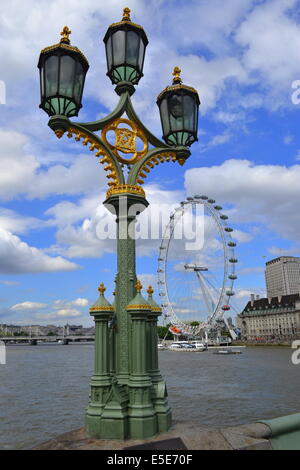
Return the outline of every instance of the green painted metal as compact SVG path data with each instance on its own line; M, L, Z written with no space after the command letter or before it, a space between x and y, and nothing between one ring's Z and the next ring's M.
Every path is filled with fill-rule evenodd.
M269 420L263 420L258 422L265 424L269 427L271 432L270 439L273 450L300 450L300 413L299 413L289 415Z
M111 150L99 136L84 126L76 123L71 122L69 119L62 116L52 116L49 121L48 124L50 128L55 131L57 129L62 129L66 130L71 127L79 131L82 131L94 141L96 140L97 144L107 153L108 153L115 166L117 174L120 184L125 184L125 180L121 165L119 163L116 157Z
M90 311L95 317L96 330L95 349L95 371L91 381L91 390L90 401L86 414L86 431L90 436L105 439L147 438L169 429L171 422L171 413L167 400L166 385L158 368L157 334L156 330L157 318L161 313L153 299L149 297L149 302L136 292L135 240L132 236L136 219L135 213L146 209L148 203L144 197L137 195L125 194L111 196L104 203L107 209L116 214L117 231L118 272L116 278L116 292L114 306L109 313ZM105 305L109 308L108 302L101 295L92 308Z
M128 92L126 92L121 95L118 103L115 109L109 114L105 117L100 120L95 121L93 122L83 123L79 123L77 124L88 130L94 132L96 132L103 129L106 125L118 118L121 117L124 112L126 108L127 101L129 97L129 96ZM72 121L72 125L74 124Z
M152 158L159 154L167 154L171 152L174 152L180 155L182 151L182 149L171 148L159 147L160 148L156 148L152 149L141 159L133 166L128 176L128 184L132 184L132 185L136 184L136 181L138 173L145 164ZM186 150L186 151L188 155L190 154L188 150Z
M159 432L165 432L170 428L172 419L167 399L167 389L158 367L157 328L157 319L161 312L150 294L147 301L136 290L136 255L134 233L135 229L136 215L147 208L149 202L139 194L112 194L103 204L116 216L118 272L115 279L116 284L114 305L110 306L104 297L100 296L90 313L94 316L96 333L95 344L95 367L90 386L90 400L86 412L85 427L88 435L95 438L108 439L148 438ZM139 170L147 161L157 154L174 152L179 156L187 158L190 154L188 149L170 147L155 137L142 123L134 111L130 98L130 93L125 86L116 109L105 118L98 121L87 123L75 123L63 116L52 116L48 124L54 131L61 129L66 131L71 127L91 137L110 157L115 167L120 184L126 184L122 166L111 150L96 133L102 130L107 125L125 113L145 133L149 144L155 146L141 159L131 166L127 179L128 185L135 185Z

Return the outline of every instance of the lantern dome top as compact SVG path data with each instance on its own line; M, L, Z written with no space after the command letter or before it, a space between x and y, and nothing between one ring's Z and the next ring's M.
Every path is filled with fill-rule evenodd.
M147 302L151 305L151 309L153 313L154 312L161 313L162 311L161 309L155 301L152 296L154 292L154 291L151 285L150 285L147 290L148 296Z
M159 103L164 95L171 92L175 92L179 90L184 90L197 96L198 105L199 103L200 105L200 101L198 93L196 89L192 87L183 84L180 76L181 72L181 70L177 65L173 70L172 75L173 73L173 81L171 86L167 86L159 95L157 98L157 103Z
M147 302L143 296L142 297L141 291L143 287L140 281L138 279L135 285L135 286L137 293L136 295L131 301L128 305L127 308L128 311L151 311L151 305Z
M81 62L84 64L87 69L89 68L89 64L87 59L83 53L77 47L73 46L70 45L70 41L69 36L71 34L71 30L66 26L65 26L60 34L62 37L59 43L49 46L41 50L39 63L38 65L39 67L40 61L42 56L46 54L51 53L57 50L61 50L63 52L69 52L77 54L81 58Z
M113 308L111 304L108 302L104 296L104 293L106 289L103 283L101 283L98 289L98 290L100 294L98 299L90 308L90 315L94 315L98 313L113 312Z
M148 39L145 32L143 27L142 26L131 21L130 14L131 10L127 7L123 9L123 17L121 21L114 23L111 24L108 29L104 38L104 41L106 41L107 37L108 34L111 29L117 29L126 26L133 29L139 29L141 32L141 34L146 45L148 44Z
M114 23L112 23L108 28L117 27L124 24L125 23L129 24L134 27L135 27L144 31L144 29L142 26L131 21L130 14L131 10L127 7L123 9L123 17L121 21Z

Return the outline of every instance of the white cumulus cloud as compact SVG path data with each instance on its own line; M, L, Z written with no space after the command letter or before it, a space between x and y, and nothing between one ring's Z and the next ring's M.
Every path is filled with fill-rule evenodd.
M48 305L45 303L41 303L28 301L24 301L24 302L16 304L11 307L11 310L19 311L30 310L35 310L43 308L44 308Z
M44 272L71 271L79 268L78 265L59 256L55 257L51 257L43 252L43 251L31 246L24 242L18 237L7 231L0 228L0 274L14 274L33 273Z

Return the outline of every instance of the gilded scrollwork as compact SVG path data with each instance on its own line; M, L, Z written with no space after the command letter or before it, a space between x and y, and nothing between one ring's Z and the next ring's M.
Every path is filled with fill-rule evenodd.
M177 159L176 153L174 152L170 152L166 151L168 152L162 152L149 158L141 167L137 173L136 182L140 185L144 184L144 180L147 176L152 168L156 165L162 163L171 161L175 162Z
M96 151L95 156L98 157L103 157L98 161L102 164L106 164L103 169L107 172L106 178L109 179L108 184L111 188L118 186L120 183L118 176L118 170L110 155L105 150L99 143L96 136L94 137L81 130L79 130L74 127L70 127L67 132L67 137L72 139L75 135L75 140L82 143L85 146L89 146L89 151Z
M120 163L125 164L132 164L141 159L148 151L148 141L146 136L142 130L138 126L135 122L124 118L119 118L107 124L102 130L101 137L105 143L114 153ZM107 140L107 132L113 131L115 135L115 143L113 144ZM143 148L140 150L137 149L137 137L143 142ZM123 124L128 127L118 127ZM132 154L127 158L123 154L127 155ZM121 151L123 155L120 155Z

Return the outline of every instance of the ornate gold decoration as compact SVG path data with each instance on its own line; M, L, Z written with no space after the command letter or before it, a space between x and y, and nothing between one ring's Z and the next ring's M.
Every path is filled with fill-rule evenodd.
M84 55L77 47L64 43L60 42L60 43L50 46L47 47L41 50L41 54L44 53L57 49L57 48L64 49L67 51L71 51L79 54L86 63L88 64L88 60L87 59Z
M82 143L85 147L89 145L89 151L96 151L95 156L98 157L103 157L98 161L102 164L108 164L104 168L105 171L108 172L106 176L107 178L113 180L108 182L108 186L113 187L117 186L119 183L118 175L117 174L117 170L109 154L99 145L98 141L91 136L82 131L77 130L76 128L71 127L68 130L67 137L72 138L75 134L75 140Z
M161 313L162 311L162 310L158 305L157 307L151 306L152 313L153 312L157 312Z
M181 70L178 66L174 67L173 74L174 78L173 79L173 84L181 84L182 82L182 80L180 76Z
M131 10L127 7L123 9L123 17L121 21L111 24L109 28L114 27L120 26L120 25L124 24L124 22L130 23L133 26L142 30L143 30L143 28L142 26L132 22L130 16L130 14Z
M157 100L158 101L166 92L171 91L175 91L179 89L185 89L197 94L198 96L198 93L196 89L192 87L182 84L176 84L167 87L158 95Z
M158 306L152 306L151 304L151 308L152 312L156 312L161 313L162 309ZM150 298L152 298L152 293L153 295L154 291L151 285L148 288L147 292Z
M72 31L67 27L69 26L65 26L60 34L62 37L60 41L62 43L70 44L70 42L69 35L70 35Z
M101 137L108 147L109 146L116 156L121 163L130 164L134 163L145 155L148 150L148 142L146 136L143 132L134 122L127 119L122 118L118 118L103 128L101 135ZM113 145L107 140L106 136L109 131L113 131L115 134L115 145ZM139 151L137 150L136 141L138 137L143 143L143 149ZM132 154L131 158L125 158L118 153L121 152L124 154ZM132 131L126 127L118 127L121 123L131 127Z
M149 285L147 292L149 296L153 296L151 295L155 292L154 291L151 285Z
M149 305L142 304L138 305L129 305L127 306L127 310L149 310L147 311L151 310L151 306L148 304Z
M130 8L127 7L123 9L123 16L122 20L125 21L131 21L130 16L130 10L131 12Z
M113 195L116 195L124 193L135 194L145 197L145 194L144 189L137 185L131 185L125 184L123 185L118 185L113 187L108 190L106 194L107 198Z
M109 306L102 306L90 307L90 312L97 311L101 311L112 312L114 311L113 307L108 305Z
M63 135L65 132L64 130L60 129L56 129L55 132L56 136L60 139Z
M104 296L104 292L106 291L106 289L103 282L102 282L99 287L98 290L102 296L103 294Z
M154 165L158 165L160 163L164 163L165 161L169 162L171 159L174 163L177 159L176 154L176 152L163 152L150 158L150 159L146 161L139 171L137 175L137 180L136 178L137 183L141 185L144 184L144 180L147 176L147 175L150 171L150 169L154 168Z
M137 293L140 293L143 287L140 281L141 280L137 280L136 285L135 283L135 287L137 291Z
M172 85L167 87L158 95L157 100L158 102L164 94L169 91L175 91L181 89L185 89L198 95L198 94L197 90L192 87L183 84L180 76L181 72L180 68L176 66L173 70L173 83Z

